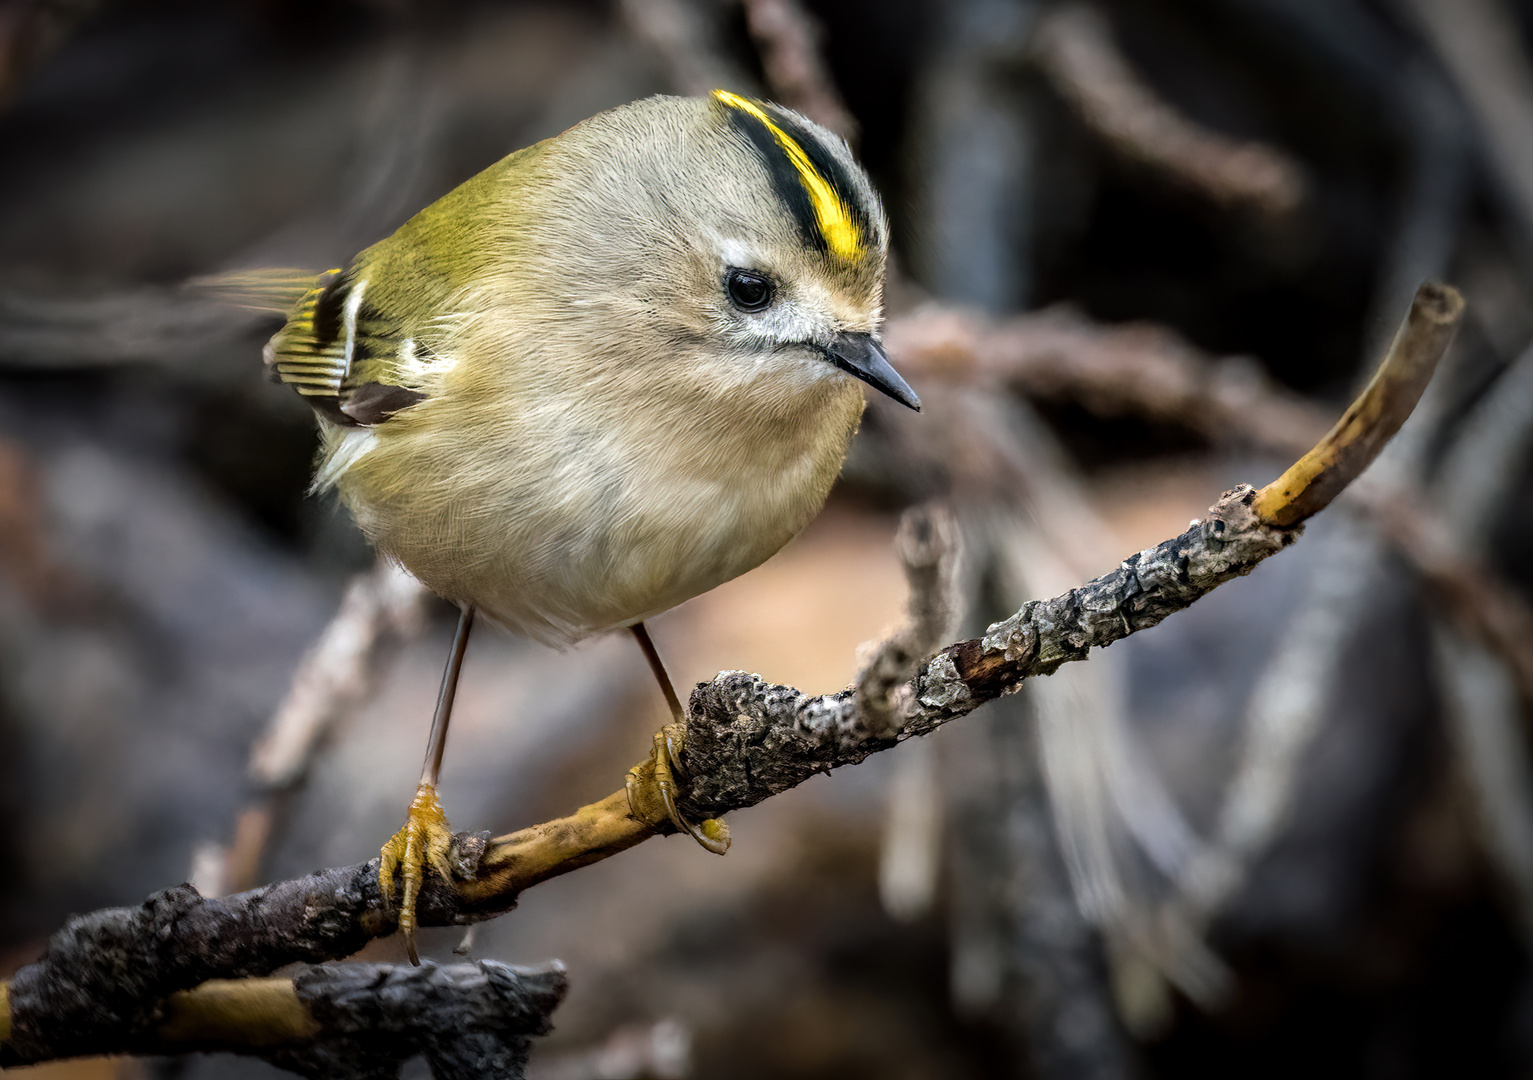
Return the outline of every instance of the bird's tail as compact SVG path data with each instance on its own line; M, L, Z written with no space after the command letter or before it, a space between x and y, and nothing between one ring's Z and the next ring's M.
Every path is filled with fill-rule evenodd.
M186 283L189 287L214 296L231 304L255 310L269 311L286 315L291 314L305 296L318 287L323 276L312 271L288 268L265 268L230 272L194 278Z

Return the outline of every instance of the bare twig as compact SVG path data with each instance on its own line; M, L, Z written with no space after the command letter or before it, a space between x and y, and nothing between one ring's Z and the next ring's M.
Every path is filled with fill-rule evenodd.
M857 762L909 738L924 735L1020 685L1160 621L1291 544L1305 515L1323 506L1312 484L1230 490L1184 533L1130 557L1109 574L1048 600L1032 601L978 638L953 644L923 661L904 695L897 729L874 734L855 689L817 697L740 672L723 672L691 694L682 764L689 781L678 801L682 812L697 821L753 805L822 772ZM72 920L54 939L47 957L19 971L6 990L0 1062L13 1065L73 1054L136 1047L159 1025L164 998L214 978L265 975L287 964L345 956L396 926L396 913L379 891L376 859L218 900L205 899L186 886L155 895L140 909L111 909ZM420 925L462 924L508 910L525 888L629 848L662 830L630 815L626 791L620 790L572 815L488 841L461 833L454 841L457 882L432 881L420 896ZM1367 465L1368 453L1350 451L1348 438L1376 450L1376 430L1395 430L1414 406L1421 368L1432 366L1423 343L1448 344L1440 323L1414 316L1362 399L1326 443L1323 490L1334 491ZM1416 306L1443 305L1455 295L1441 287L1426 290ZM248 1017L244 1036L256 1043L269 1036L261 1016Z
M1466 775L1470 781L1483 843L1512 889L1525 939L1533 936L1533 767L1530 763L1528 724L1533 721L1533 617L1511 592L1464 573L1462 558L1488 558L1497 519L1514 503L1520 466L1533 448L1533 350L1526 350L1494 383L1460 425L1460 433L1443 461L1433 486L1440 517L1431 523L1414 517L1405 524L1405 542L1424 547L1420 560L1449 566L1434 585L1454 625L1435 624L1433 635L1438 680ZM1439 527L1442 521L1453 522L1452 534ZM1475 612L1485 613L1473 622L1464 617ZM1486 628L1496 637L1487 641Z
M415 579L387 560L381 560L370 570L353 577L332 620L298 666L288 693L251 751L249 773L256 795L239 814L230 846L200 860L194 882L204 894L217 895L248 889L256 883L283 796L301 782L324 735L336 721L363 702L373 689L389 648L417 635L423 624L423 603L428 593Z
M1399 492L1361 488L1355 495L1381 523L1383 535L1406 557L1421 575L1432 596L1462 634L1494 652L1506 666L1529 712L1533 716L1533 612L1516 594L1462 554L1446 532L1442 521Z
M1371 463L1414 406L1456 332L1463 313L1463 301L1455 290L1428 284L1420 288L1406 320L1391 345L1388 357L1367 388L1325 437L1314 448L1259 494L1254 508L1259 517L1280 525L1294 524L1320 511Z
M1315 443L1326 426L1320 408L1274 385L1252 361L1208 356L1165 328L1149 325L1104 327L1060 308L996 322L974 312L933 305L891 320L886 336L890 351L913 377L966 382L1001 381L1036 399L1072 401L1104 416L1134 415L1191 429L1217 443L1239 443L1276 453L1296 453ZM1348 490L1347 505L1378 520L1382 536L1407 558L1464 633L1493 649L1509 667L1525 700L1533 699L1533 611L1491 571L1457 550L1445 535L1447 526L1415 497L1364 482ZM1429 327L1452 312L1420 312ZM1478 469L1481 482L1507 471ZM1307 471L1319 465L1313 460L1294 466ZM1452 326L1438 322L1442 334Z
M953 633L962 614L957 588L959 533L950 509L936 503L905 511L895 540L910 589L908 622L877 645L857 677L857 691L864 704L865 714L875 733L889 733L897 727L901 696L921 660Z
M1533 68L1522 45L1523 35L1512 10L1498 0L1399 0L1424 29L1424 38L1438 53L1470 107L1488 149L1488 155L1519 223L1527 236L1533 239Z
M1302 171L1289 157L1266 145L1249 141L1241 142L1198 125L1167 104L1133 70L1114 43L1105 20L1092 5L1068 2L1041 15L1033 37L1039 64L1087 125L1120 153L1219 205L1245 207L1267 216L1281 219L1296 210L1305 196Z
M267 730L251 750L250 777L263 791L289 787L303 774L314 747L334 719L362 701L369 694L377 674L380 647L392 636L411 637L421 628L423 602L428 593L414 578L387 560L380 560L373 569L353 577L331 622L300 663L288 693L271 720Z
M1211 922L1245 883L1251 866L1291 822L1297 783L1325 713L1325 705L1339 684L1346 647L1358 630L1359 611L1366 610L1365 598L1380 586L1382 548L1369 533L1354 526L1355 536L1315 570L1298 599L1296 612L1279 636L1255 681L1239 726L1241 743L1237 765L1221 801L1210 839L1178 873L1178 887L1200 924Z

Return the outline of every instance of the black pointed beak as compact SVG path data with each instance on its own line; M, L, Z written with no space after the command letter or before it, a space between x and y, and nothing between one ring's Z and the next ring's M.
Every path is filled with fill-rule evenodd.
M902 404L918 412L922 409L919 398L891 365L880 343L867 332L843 332L835 336L824 352L831 363L872 386Z

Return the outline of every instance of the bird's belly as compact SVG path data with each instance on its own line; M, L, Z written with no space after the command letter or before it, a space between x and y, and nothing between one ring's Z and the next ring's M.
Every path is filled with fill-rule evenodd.
M630 477L638 491L594 501L572 518L559 513L528 521L523 543L506 544L477 587L477 601L489 616L516 630L558 643L625 626L677 605L762 563L802 529L818 510L829 486L810 482L726 484L704 478L674 477Z
M607 452L587 444L518 472L504 468L473 470L489 480L472 490L463 484L460 460L449 499L431 497L428 483L411 485L421 503L410 507L369 496L366 463L343 480L341 490L371 540L442 596L470 605L512 630L558 646L633 623L670 608L760 564L804 528L820 508L838 472L860 408L860 393L850 416L798 444L769 442L770 452L731 456L703 453L678 441L645 453Z

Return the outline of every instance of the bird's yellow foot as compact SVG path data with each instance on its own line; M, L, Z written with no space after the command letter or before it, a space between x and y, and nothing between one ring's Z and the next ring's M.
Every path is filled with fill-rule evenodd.
M407 822L382 848L379 875L380 891L385 898L393 898L397 877L400 887L398 927L404 938L407 952L412 964L419 964L414 938L416 926L416 901L423 882L425 866L429 864L445 881L452 881L448 855L451 847L452 833L433 786L422 782L409 808Z
M684 817L677 806L679 759L685 733L684 724L672 722L655 733L651 756L628 772L626 782L630 812L638 819L657 827L668 823L693 838L699 845L716 854L724 855L731 843L727 824L719 819L706 819L696 826Z

